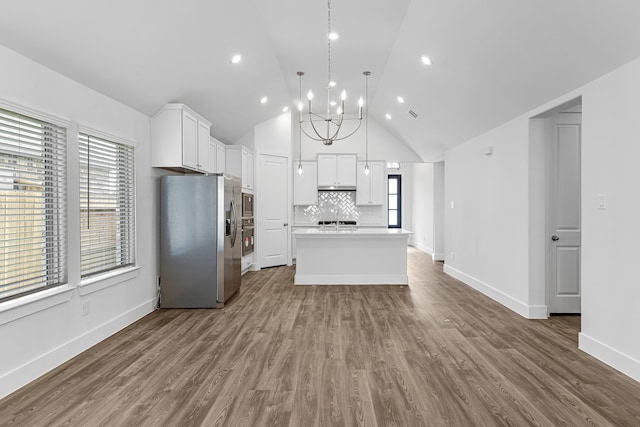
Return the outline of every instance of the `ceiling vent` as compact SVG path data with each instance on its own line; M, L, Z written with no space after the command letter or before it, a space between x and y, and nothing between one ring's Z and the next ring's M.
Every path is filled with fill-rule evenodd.
M407 113L415 119L417 119L418 115L412 110L410 109Z

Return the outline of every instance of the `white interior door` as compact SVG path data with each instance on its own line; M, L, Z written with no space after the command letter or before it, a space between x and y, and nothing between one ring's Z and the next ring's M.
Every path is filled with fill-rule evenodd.
M581 251L581 200L580 165L581 115L577 113L559 113L551 119L552 135L550 139L551 146L550 165L549 243L548 271L549 313L580 313L581 307L580 267Z
M259 154L259 179L258 192L259 196L258 205L258 225L261 229L258 242L259 266L262 268L287 264L288 256L288 176L287 157Z

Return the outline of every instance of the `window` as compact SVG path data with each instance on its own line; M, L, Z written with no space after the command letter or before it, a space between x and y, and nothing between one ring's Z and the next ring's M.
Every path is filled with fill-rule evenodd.
M401 175L388 175L388 228L402 228L401 217Z
M80 169L81 276L85 277L134 264L135 260L135 155L133 146L115 142L80 132L79 137Z
M0 243L0 301L63 284L65 277L66 172L66 128L61 126L0 108L0 229L2 236Z

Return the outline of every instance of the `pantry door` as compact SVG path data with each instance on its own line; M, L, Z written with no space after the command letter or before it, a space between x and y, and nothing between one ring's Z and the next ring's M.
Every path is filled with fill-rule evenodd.
M259 154L258 167L259 182L257 184L259 198L257 203L259 235L256 243L259 256L259 267L262 268L283 265L287 265L288 255L288 170L288 161L287 157L263 154Z

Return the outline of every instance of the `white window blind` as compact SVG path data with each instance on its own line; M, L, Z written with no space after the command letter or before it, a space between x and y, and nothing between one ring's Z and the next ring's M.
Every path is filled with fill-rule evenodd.
M129 145L110 141L80 132L79 137L80 165L81 263L81 276L84 277L131 265L135 263L135 148Z
M65 255L66 225L66 128L0 108L0 301L62 284L65 280L66 260Z

